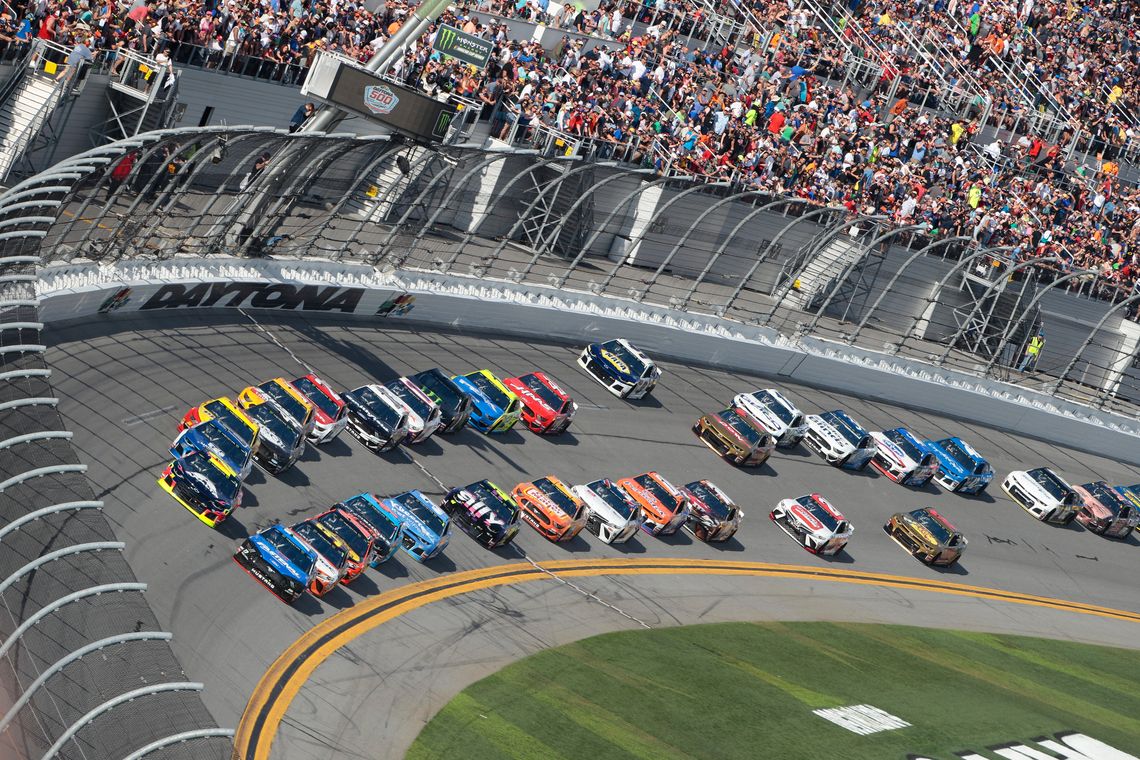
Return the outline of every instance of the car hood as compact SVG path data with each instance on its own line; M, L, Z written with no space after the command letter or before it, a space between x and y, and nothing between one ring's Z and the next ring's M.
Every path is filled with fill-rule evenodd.
M259 535L250 536L251 542L265 561L278 572L302 584L308 583L308 579L296 566L287 560L267 541Z

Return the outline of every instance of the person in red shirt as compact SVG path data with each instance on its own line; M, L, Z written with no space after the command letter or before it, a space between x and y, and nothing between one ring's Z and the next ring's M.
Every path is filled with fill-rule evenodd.
M138 25L144 24L151 13L154 0L148 0L143 4L131 9L127 14L124 24L124 30L129 33L134 31Z
M773 134L779 134L783 127L786 121L786 117L782 110L775 110L768 120L768 131Z

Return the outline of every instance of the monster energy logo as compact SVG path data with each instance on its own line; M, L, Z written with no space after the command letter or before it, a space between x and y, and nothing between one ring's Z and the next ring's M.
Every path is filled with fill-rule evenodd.
M445 26L439 32L436 44L436 49L442 52L447 51L454 47L454 43L458 38L458 34L457 30L451 27Z
M436 124L433 130L433 136L441 138L445 136L454 116L455 112L446 110L439 113Z
M441 54L452 57L480 69L485 68L488 61L493 47L491 43L479 37L464 32L457 28L445 24L440 26L435 39L434 49Z

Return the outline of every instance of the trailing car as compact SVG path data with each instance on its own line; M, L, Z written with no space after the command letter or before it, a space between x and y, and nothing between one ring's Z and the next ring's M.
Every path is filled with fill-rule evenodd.
M671 535L681 528L689 517L689 506L685 495L657 472L652 471L633 477L620 479L616 484L638 504L644 517L641 529L653 536Z
M662 373L653 361L625 339L614 339L600 343L592 343L585 347L577 359L577 363L612 394L623 399L640 399L650 394L655 387Z
M222 397L205 402L189 410L184 416L178 427L181 432L202 422L216 419L222 421L252 453L256 454L259 441L259 430L257 424L227 397Z
M902 485L921 487L925 485L937 474L939 466L937 457L925 444L904 427L883 431L876 431L871 433L876 449L870 461L871 466L890 479Z
M407 444L414 444L427 439L439 428L442 418L439 408L410 378L402 377L384 384L399 401L407 413L408 425L408 433L403 442Z
M440 554L449 542L450 517L418 490L411 490L381 500L381 504L400 522L402 529L402 547L407 554L419 562L424 562Z
M439 408L441 416L440 433L448 434L457 432L466 426L471 412L471 400L451 379L451 378L437 367L412 375L409 379L419 387Z
M311 373L291 381L290 386L312 406L314 423L313 429L308 438L310 442L318 445L330 442L336 438L347 425L346 404L334 390L321 377Z
M510 377L503 380L504 385L519 398L522 406L521 417L526 426L534 433L552 435L560 433L569 427L577 410L578 406L562 388L543 372L538 371L516 377Z
M346 584L359 577L373 557L373 539L371 529L362 523L350 513L333 508L311 519L320 527L336 535L344 544L347 554L345 570L342 582Z
M282 601L292 605L303 594L312 580L317 559L315 553L286 527L279 525L273 525L251 536L241 543L233 558L248 574L263 585Z
M402 533L401 521L389 512L373 494L361 493L337 504L334 508L347 513L356 519L360 525L369 530L372 539L373 551L369 563L371 567L376 568L391 557L400 546Z
M933 508L921 508L908 512L895 513L884 526L884 531L897 543L917 559L927 565L948 567L955 564L959 559L967 543L966 539L949 521Z
M572 493L587 506L586 529L608 544L616 544L625 542L639 530L645 517L639 507L626 493L606 477L584 485L573 486Z
M828 463L845 469L863 470L871 460L876 451L875 441L865 429L851 418L844 410L835 410L807 416L808 431L803 440L808 447L825 459Z
M563 482L553 475L548 475L529 482L521 482L512 489L511 495L520 509L522 518L544 537L553 542L568 541L576 537L586 523L587 510L584 504Z
M1037 519L1046 522L1064 525L1071 523L1085 500L1074 488L1046 466L1027 471L1011 471L1000 485L1009 498Z
M330 531L320 526L312 520L306 520L291 526L292 533L316 554L315 570L308 586L309 592L318 597L323 597L340 583L345 576L347 567L348 551L343 541Z
M1103 536L1123 539L1128 537L1140 521L1140 511L1117 490L1103 481L1096 481L1073 487L1083 501L1075 519L1088 530Z
M499 548L511 542L518 532L520 510L511 497L490 480L482 480L460 488L452 489L441 502L441 507L459 527L481 545L489 549Z
M366 385L340 394L346 405L349 432L366 447L378 453L393 449L401 443L408 431L408 415L404 406L391 390L381 385Z
M258 425L260 434L255 460L267 471L275 475L282 473L294 464L304 451L305 443L303 429L287 421L284 416L268 403L260 403L248 407L243 411Z
M705 445L720 457L737 466L760 466L769 458L775 447L775 442L772 436L755 425L749 417L733 408L729 408L718 412L704 415L693 425L692 430Z
M1140 510L1140 484L1136 484L1129 486L1117 486L1116 489L1121 495L1131 502L1136 509Z
M490 370L482 370L462 375L456 375L451 379L471 399L472 407L468 425L484 433L496 433L509 431L519 420L521 412L521 405L518 398Z
M936 441L926 441L927 448L934 453L938 460L939 468L934 477L935 482L948 491L973 495L982 494L993 478L993 470L985 459L965 441L956 437L950 437Z
M159 486L209 527L215 527L229 516L241 504L242 484L236 473L220 459L205 451L195 451L168 464L158 480Z
M853 527L843 514L820 494L813 493L798 497L781 500L769 514L770 519L787 534L809 552L825 556L834 556L844 549L853 533Z
M271 404L290 424L298 425L307 439L313 434L315 423L312 404L306 399L285 379L278 377L255 386L248 386L239 393L238 403L244 408L263 403Z
M763 389L752 392L737 394L733 400L734 407L745 414L759 427L767 432L775 439L777 447L790 448L799 444L807 432L808 428L805 416L795 405L776 389Z
M711 543L727 541L737 532L742 521L742 511L719 487L709 480L699 480L688 483L681 489L686 496L690 507L689 517L685 524L686 529L700 540Z
M222 461L244 481L252 468L253 458L252 452L242 442L239 436L235 433L220 419L212 419L183 430L171 445L170 452L175 459L179 459L198 451L204 451L213 455Z

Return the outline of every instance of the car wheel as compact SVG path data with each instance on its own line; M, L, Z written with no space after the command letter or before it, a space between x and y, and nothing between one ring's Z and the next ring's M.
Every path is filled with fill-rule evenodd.
M1064 519L1062 524L1067 526L1071 524L1075 520L1076 516L1076 512L1072 512Z

